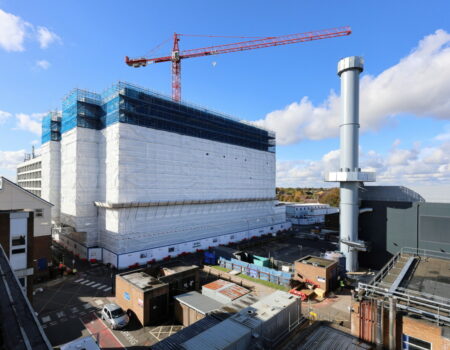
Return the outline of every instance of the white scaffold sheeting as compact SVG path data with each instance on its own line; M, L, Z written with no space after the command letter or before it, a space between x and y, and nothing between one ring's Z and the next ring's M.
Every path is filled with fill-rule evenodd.
M97 210L93 202L98 198L97 192L98 188L97 182L98 180L98 131L84 128L75 128L63 134L61 141L61 220L63 223L74 227L76 231L86 232L86 242L81 242L87 246L91 246L97 244Z
M107 186L107 190L119 191L118 202L126 202L197 199L256 198L275 197L275 154L243 147L127 124L121 123L106 128L119 128L119 142L118 169L111 169L107 177L118 175L117 181L111 181L112 186ZM112 143L116 149L117 134L111 132L112 137L108 137L107 143ZM107 193L108 202L110 197Z
M60 142L56 141L48 141L41 146L42 172L41 174L42 178L42 193L41 191L42 198L53 204L51 211L52 222L58 225L60 216L60 194L61 174L60 170L61 156Z
M174 244L181 242L188 242L238 232L246 232L251 236L257 236L263 233L275 232L275 229L269 230L272 225L285 223L285 216L284 212L275 211L273 201L262 201L260 202L246 202L187 205L136 208L114 209L99 208L99 220L106 225L105 230L101 230L100 239L104 247L117 253L121 253ZM258 232L261 227L267 227L268 231Z

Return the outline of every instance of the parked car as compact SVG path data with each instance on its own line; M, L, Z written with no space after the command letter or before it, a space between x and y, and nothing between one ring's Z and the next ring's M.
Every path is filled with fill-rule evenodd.
M113 329L119 329L123 328L127 326L129 322L129 316L125 313L121 307L116 304L110 303L112 304L106 304L103 308L101 314L101 318Z

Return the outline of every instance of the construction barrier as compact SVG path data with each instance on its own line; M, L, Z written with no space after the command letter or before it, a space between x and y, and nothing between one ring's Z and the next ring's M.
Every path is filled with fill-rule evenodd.
M280 285L285 286L289 286L292 275L291 273L276 270L266 267L244 262L236 259L232 259L228 260L221 258L219 261L219 265L225 268L241 272L242 273L251 277L274 283Z

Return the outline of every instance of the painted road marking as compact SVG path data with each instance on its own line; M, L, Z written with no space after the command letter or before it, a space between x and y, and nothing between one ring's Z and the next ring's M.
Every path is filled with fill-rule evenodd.
M79 319L83 324L90 334L94 334L98 340L98 346L103 349L107 348L121 349L126 349L123 345L112 332L95 314L96 313L91 313Z
M90 282L84 285L89 286L95 283L95 281L91 281L93 282Z
M99 299L95 300L95 302L94 300L95 304L99 305L99 306L103 304L103 301Z
M49 315L47 316L41 318L41 319L43 323L46 323L51 321L51 317Z
M105 289L102 291L106 292L112 289L112 287L109 287Z
M88 309L92 307L94 307L89 303L85 303L83 306L84 309Z
M57 324L59 322L53 321L48 324L52 326L53 326Z
M59 321L62 323L63 322L65 322L69 319L65 318L61 318Z
M73 281L76 283L78 283L84 280L85 279L81 278L80 279Z
M106 285L99 285L101 286L98 287L96 288L100 290L107 287Z
M99 283L97 283L93 285L90 287L95 288L101 284Z
M61 312L57 312L56 314L58 318L62 318L66 316L65 312L63 311L59 311Z
M85 284L89 282L89 280L85 280L81 282L79 283L81 284Z
M73 307L69 310L71 310L71 312L76 313L78 312L78 308L77 307Z

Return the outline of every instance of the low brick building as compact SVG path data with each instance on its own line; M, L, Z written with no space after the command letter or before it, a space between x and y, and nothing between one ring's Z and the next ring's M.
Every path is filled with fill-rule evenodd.
M51 263L51 210L52 204L46 201L5 178L0 176L0 243L3 247L10 261L12 267L21 284L27 291L27 295L31 300L32 294L32 286L35 278L47 276L49 272L48 268Z
M305 283L309 283L327 292L328 292L335 288L338 270L338 262L333 260L326 259L309 255L300 259L295 262L295 271L293 279Z
M115 299L117 304L123 308L127 312L132 311L136 316L142 325L156 325L160 324L172 314L172 308L174 301L173 297L186 292L195 290L199 285L198 266L193 265L191 266L174 266L170 267L141 269L122 273L116 275Z

